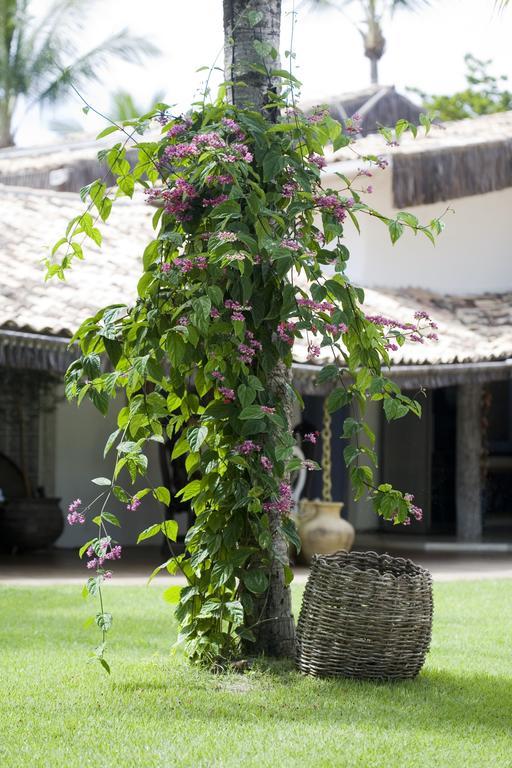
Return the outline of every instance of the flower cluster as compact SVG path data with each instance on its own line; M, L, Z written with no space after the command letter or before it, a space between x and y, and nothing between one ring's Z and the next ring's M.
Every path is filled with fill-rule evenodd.
M325 323L324 326L325 331L330 334L335 338L339 337L339 335L344 334L348 332L348 326L343 323L334 324L330 323Z
M82 503L80 499L76 499L69 505L68 510L67 520L70 525L81 524L85 524L85 516L80 512L78 510Z
M331 314L335 311L335 306L330 302L325 301L319 302L312 299L301 298L296 299L298 307L304 307L310 309L314 311L322 312L326 312Z
M179 257L175 258L171 265L180 270L184 275L190 272L195 268L200 269L206 269L208 265L206 257L202 256L198 256L193 258Z
M308 157L309 162L317 166L318 169L321 170L325 168L327 164L326 158L316 153L311 153Z
M261 456L260 459L260 463L265 472L270 473L268 474L272 473L273 469L273 464L271 460L267 457L265 456Z
M112 546L111 536L106 536L96 542L95 545L89 547L86 554L90 558L86 564L88 569L95 569L102 568L105 562L120 559L122 554L122 549L121 545L116 545Z
M266 512L276 512L283 516L290 514L293 504L292 492L290 484L282 480L279 485L279 495L278 499L272 501L268 501L263 504L263 510Z
M422 520L423 516L423 510L419 507L413 503L415 497L411 494L407 493L403 495L405 500L409 506L409 517L407 517L403 524L408 526L411 522L411 515L418 522Z
M234 449L235 453L243 455L248 455L252 453L261 451L261 446L257 444L252 440L248 439Z
M279 339L290 346L293 346L294 340L294 333L296 326L295 322L288 321L279 323L276 330L277 335Z
M127 505L126 509L131 512L135 512L141 505L141 500L138 498L134 496L131 500Z
M227 403L234 401L236 397L235 391L233 389L225 387L218 387L219 394L223 397L224 402Z
M247 343L242 343L238 345L238 350L239 354L238 359L243 363L248 365L252 364L255 355L257 351L261 351L262 345L254 336L253 332L247 330L245 335Z
M351 207L354 204L352 200L348 200L341 201L336 194L331 194L329 195L317 195L313 196L313 202L316 207L326 210L331 213L338 223L343 223L346 217L346 209Z

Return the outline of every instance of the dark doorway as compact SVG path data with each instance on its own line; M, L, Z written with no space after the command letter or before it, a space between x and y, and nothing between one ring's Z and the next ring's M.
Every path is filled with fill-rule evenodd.
M457 392L456 387L444 387L430 391L430 395L433 401L432 438L432 476L431 499L431 523L429 532L448 535L454 535L456 530L455 480L456 468L456 400Z

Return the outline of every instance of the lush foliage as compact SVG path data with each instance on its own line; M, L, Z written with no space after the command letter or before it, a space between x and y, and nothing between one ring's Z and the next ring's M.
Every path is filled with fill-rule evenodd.
M111 679L89 668L84 675L84 660L93 627L77 636L76 628L87 619L91 606L76 598L76 586L1 588L0 665L0 763L7 768L82 767L86 765L191 768L248 768L354 766L361 768L489 768L510 768L510 713L512 709L512 658L510 651L512 612L503 609L510 601L510 580L434 584L435 603L433 644L424 669L416 681L375 684L349 680L321 680L296 674L291 664L256 664L247 674L212 675L186 664L180 654L169 654L169 644L176 636L176 624L161 596L161 588L110 586L105 593L115 615ZM294 587L294 603L298 610L302 590Z
M467 84L466 88L451 95L435 95L427 94L417 89L408 89L418 94L422 100L424 108L431 114L441 120L457 120L512 110L512 92L502 87L501 83L506 82L508 78L504 75L497 77L489 73L489 68L492 62L480 60L470 54L466 54L465 59L467 70L465 77Z
M99 42L89 51L82 50L77 32L82 30L85 19L93 10L95 3L90 0L54 0L43 14L35 17L33 10L37 4L30 0L3 0L0 6L0 146L8 146L14 142L13 118L21 96L25 101L25 110L37 103L54 102L71 89L71 82L75 88L92 79L97 79L100 68L116 57L132 62L140 61L143 55L156 53L156 48L148 41L130 34L124 30Z
M169 490L146 486L146 441L173 441L172 459L185 455L190 482L177 494L192 505L197 520L186 536L187 552L160 565L171 572L181 569L189 585L168 595L177 601L181 635L191 657L213 663L235 654L241 642L253 639L274 556L272 521L277 519L283 535L295 546L300 545L291 516L291 490L286 476L297 466L287 415L289 397L300 397L278 372L291 367L293 342L303 338L312 361L326 348L334 361L319 370L318 380L333 386L328 400L331 413L350 405L353 414L344 421L345 457L356 497L369 494L377 513L400 524L420 514L410 495L374 481L374 437L362 418L367 400L381 401L388 420L421 410L418 403L403 395L383 371L389 361L389 348L432 335L433 322L421 312L405 326L384 317L367 317L361 307L364 291L351 285L345 273L349 253L342 241L345 224L357 226L361 214L382 219L394 243L406 228L433 238L442 228L438 219L423 227L411 213L400 213L392 221L361 200L370 164L385 165L379 157L366 157L366 169L352 179L341 177L341 192L321 187L325 145L341 148L351 143L352 125L345 136L340 125L323 112L307 117L275 100L284 117L274 124L258 112L235 108L221 98L214 104L200 104L186 117L170 118L166 105L120 129L128 138L163 124L160 136L137 142L138 162L129 165L125 140L103 154L117 181L117 195L132 195L139 184L156 211L153 219L155 235L145 250L135 306L110 305L85 321L75 335L83 354L67 372L66 389L69 398L90 398L103 413L120 389L128 399L105 449L118 451L113 477L95 479L105 487L98 516L98 537L84 545L93 574L87 583L90 593L100 592L109 561L121 555L111 533L119 521L107 510L111 493L134 510L148 492L167 505ZM72 221L48 264L49 274L62 277L74 259L83 257L82 238L102 242L97 219L107 220L113 199L99 179L82 191L90 209ZM166 520L141 533L139 541L163 532L170 540L176 535L176 523ZM97 621L104 635L112 621L102 608ZM70 512L73 524L84 519L78 502ZM395 136L410 126L400 122ZM137 491L128 490L128 482L137 483ZM293 576L283 561L287 581ZM101 135L119 130L114 124ZM101 367L105 356L111 368Z

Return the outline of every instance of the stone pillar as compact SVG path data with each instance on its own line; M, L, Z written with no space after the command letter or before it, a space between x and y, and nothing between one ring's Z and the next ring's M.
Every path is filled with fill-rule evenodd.
M481 428L481 385L474 382L470 382L458 386L457 391L456 452L456 503L457 537L463 541L478 541L482 534L481 473L481 449L482 445Z

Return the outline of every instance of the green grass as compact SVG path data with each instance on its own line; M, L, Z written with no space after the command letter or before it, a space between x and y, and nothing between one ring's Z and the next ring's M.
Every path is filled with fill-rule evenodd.
M169 607L161 598L161 588L108 587L107 601L115 616L109 657L113 675L107 676L97 664L87 664L87 655L96 639L95 629L81 629L92 608L81 600L78 587L0 589L0 767L7 768L76 768L89 765L105 768L239 768L340 768L510 768L512 764L512 622L510 597L512 581L440 584L436 587L434 637L427 665L416 681L391 684L305 678L286 665L263 666L245 675L215 676L188 666L181 656L168 654L176 630Z

